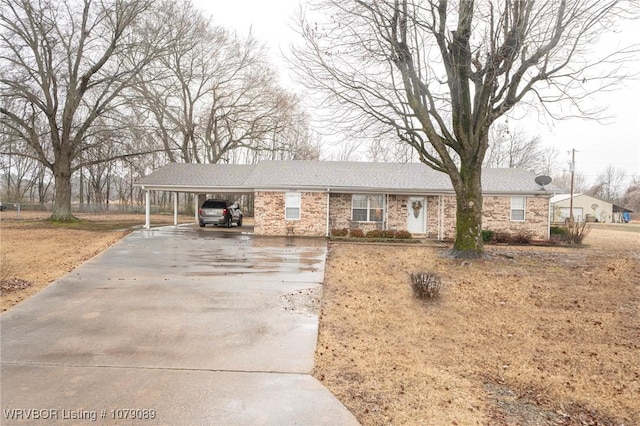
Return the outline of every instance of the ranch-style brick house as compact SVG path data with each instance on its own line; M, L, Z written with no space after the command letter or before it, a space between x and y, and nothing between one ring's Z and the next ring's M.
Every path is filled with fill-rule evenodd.
M332 229L357 228L366 231L374 229L407 230L415 236L443 240L455 238L456 208L455 195L448 176L421 163L330 162L320 161L264 161L249 165L171 163L140 179L135 185L146 191L147 209L146 227L149 227L149 191L185 192L200 195L205 194L246 193L254 195L255 235L329 236ZM483 169L482 184L484 197L483 208L483 229L513 233L527 233L537 240L549 239L550 213L550 198L557 189L551 186L542 187L535 182L535 176L525 169Z

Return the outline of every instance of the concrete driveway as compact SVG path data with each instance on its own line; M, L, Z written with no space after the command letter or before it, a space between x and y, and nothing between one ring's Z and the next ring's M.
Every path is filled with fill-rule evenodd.
M326 242L317 239L267 238L240 233L216 232L191 225L137 231L31 298L3 314L0 319L1 398L2 424L45 422L49 424L148 424L187 425L234 424L306 425L310 424L342 425L357 424L355 417L311 375L318 325L317 303L323 279Z

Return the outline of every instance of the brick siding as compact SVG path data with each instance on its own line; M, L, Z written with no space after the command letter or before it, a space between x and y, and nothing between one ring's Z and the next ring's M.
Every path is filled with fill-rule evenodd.
M485 196L483 202L483 229L514 234L527 234L536 240L548 240L548 233L549 199L542 197L526 197L525 214L525 221L522 222L510 220L511 214L511 197L505 197Z
M256 192L255 197L255 234L271 235L326 236L326 193L318 192L301 192L301 218L297 220L284 220L285 192ZM511 197L485 196L483 203L483 229L514 234L526 233L536 240L547 240L548 199L543 197L526 197L525 222L510 221ZM417 237L440 238L450 240L455 238L456 200L454 196L425 196L427 203L427 235L416 235ZM380 229L382 225L376 222L351 222L352 194L340 193L330 193L329 229L361 229L365 232L374 229ZM408 195L389 195L386 199L386 228L394 230L407 230L407 211Z
M318 192L301 192L301 205L300 220L285 220L285 192L256 192L254 205L255 215L254 233L262 235L326 236L326 193Z

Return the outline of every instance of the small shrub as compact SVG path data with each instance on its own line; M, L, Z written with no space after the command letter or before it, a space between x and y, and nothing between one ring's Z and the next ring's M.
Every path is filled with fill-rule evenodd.
M565 239L567 237L568 233L568 229L564 227L560 226L551 226L550 229L550 234L553 236L557 236L561 238L561 239Z
M401 230L402 231L397 231L395 234L395 238L398 239L411 239L412 237L411 233L407 231Z
M532 239L532 233L528 231L523 231L512 233L502 231L482 230L482 238L483 242L488 243L495 243L518 244L529 244Z
M395 238L396 232L397 231L389 230L386 230L382 231L382 238L392 239Z
M383 238L383 231L379 230L371 230L366 233L366 237L369 238Z
M482 241L486 243L489 242L493 241L494 235L495 234L494 231L488 230L482 230L481 233L482 237Z
M348 229L344 228L340 229L333 229L330 231L330 235L336 237L346 237L348 234Z
M426 272L420 272L418 273L411 273L410 275L414 297L422 299L434 299L438 297L443 284L441 279L437 274Z
M508 243L512 242L512 238L510 233L505 232L495 232L493 236L493 241L497 243Z
M353 229L349 231L349 236L353 238L364 238L364 232L360 229Z
M532 234L529 232L523 232L525 231L511 235L511 241L512 243L521 244L528 244L530 243L532 238Z

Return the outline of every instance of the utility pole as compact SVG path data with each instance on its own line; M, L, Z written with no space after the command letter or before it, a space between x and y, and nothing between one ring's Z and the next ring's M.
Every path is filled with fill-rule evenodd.
M570 205L569 226L573 226L574 221L573 212L573 204L574 186L575 164L575 154L576 150L572 149L571 151L572 155L570 169L571 173L570 194Z

